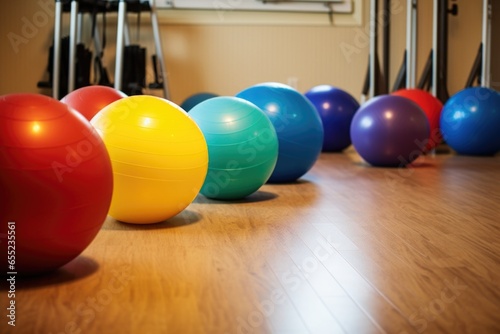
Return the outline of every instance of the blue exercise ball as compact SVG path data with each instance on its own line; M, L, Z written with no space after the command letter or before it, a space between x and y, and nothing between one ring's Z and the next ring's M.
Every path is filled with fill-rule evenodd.
M289 86L279 83L270 82L254 85L240 92L236 96L252 102L264 111L271 121L277 133L279 145L278 161L268 183L287 183L296 181L310 170L320 155L323 141L323 126L320 116L310 101L301 93Z
M328 85L320 85L314 87L304 94L313 104L316 108L323 122L324 136L322 150L326 152L339 152L345 149L351 144L350 129L351 122L354 115L360 106L356 99L344 90Z
M206 92L200 92L202 93L197 93L190 96L184 100L180 106L182 109L188 112L194 107L198 104L208 99L219 96L217 94Z
M447 144L459 154L466 155L471 155L490 156L495 154L500 151L500 95L495 91L491 89L483 87L471 87L463 90L455 94L446 102L440 117L440 126L443 137Z
M430 127L426 115L417 104L407 98L391 95L382 95L372 99L360 107L354 116L351 125L351 137L353 146L362 158L372 166L389 167L405 166L413 161L421 155L430 132Z
M210 99L202 102L194 107L189 114L199 127L203 133L207 142L209 158L208 173L200 192L208 198L227 200L241 199L253 193L266 183L274 169L278 156L278 140L276 132L271 122L264 112L256 106L248 101L235 97L229 97L223 96Z

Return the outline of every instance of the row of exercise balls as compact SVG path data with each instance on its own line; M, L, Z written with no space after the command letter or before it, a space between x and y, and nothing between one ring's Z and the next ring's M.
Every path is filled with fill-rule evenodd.
M354 147L364 160L375 166L404 166L416 159L420 155L429 151L434 148L443 141L457 153L463 155L490 156L494 155L500 151L500 94L492 89L484 87L469 87L454 94L443 106L440 101L429 93L418 89L401 90L388 95L384 95L376 97L360 107L353 119L351 126L351 136Z
M191 202L199 191L208 197L220 199L238 199L249 195L274 177L276 182L292 182L310 170L321 150L322 133L321 122L314 108L304 96L289 86L271 83L252 86L241 93L249 96L246 100L238 97L211 98L195 107L188 116L183 110L167 100L150 96L125 97L115 96L118 100L108 105L90 119L101 135L110 153L115 179L114 194L108 214L118 220L135 223L149 223L165 220L181 211ZM81 89L62 99L73 107L84 109L73 102L88 94ZM90 99L83 99L89 103L85 115L94 107ZM225 179L220 176L245 174L241 177ZM175 204L175 208L162 205L165 200ZM269 111L275 116L269 117L265 113L265 106L270 106ZM207 171L209 152L213 166ZM281 166L279 157L278 146L282 149ZM168 200L170 195L176 194L176 201ZM227 143L224 147L217 149L219 143ZM263 105L258 108L250 99ZM219 124L213 120L220 114ZM254 93L255 88L260 90L257 97ZM165 188L171 189L171 193L165 194ZM227 150L231 146L239 151ZM99 95L93 90L94 99ZM215 192L214 183L220 188ZM104 92L105 98L111 92ZM205 161L201 155L205 154Z
M389 97L384 97L388 102L366 108L370 112L362 111L372 117L370 131L362 131L363 127L356 123L351 127L353 119L360 106L358 102L344 90L328 85L320 85L314 87L304 94L314 107L319 115L320 121L312 122L323 129L323 138L320 151L333 152L339 152L350 146L352 141L356 142L355 147L362 157L372 165L389 166L401 165L401 157L405 157L405 164L419 156L413 153L418 152L420 147L415 146L416 141L422 146L419 151L426 151L431 149L440 142L438 124L442 106L438 100L430 94L424 91L415 89L398 91L392 95L402 96L417 103L417 108L414 104ZM307 148L313 154L308 156L299 151L298 158L307 163L314 163L319 153L317 150L318 144L297 131L291 131L289 124L281 136L280 145L281 149L276 170L280 177L271 177L269 182L290 182L295 180L310 169L311 165L305 165L303 169L296 168L297 175L286 175L287 171L280 171L280 161L286 166L296 166L296 162L285 161L285 157L297 154L297 142L311 144L315 149ZM252 87L236 95L254 102L267 113L271 120L288 121L290 117L274 110L268 110L275 108L275 104L268 100L272 95L266 97L265 93L285 87L286 94L282 92L275 95L289 95L282 100L289 101L291 95L297 97L301 94L287 86L267 83ZM388 119L377 117L375 113L389 115L388 107L399 113ZM431 125L431 129L425 129L425 117L417 116L419 107L424 111L427 121ZM201 93L192 96L205 99L211 99L208 95ZM427 132L427 137L432 134L431 138L422 138L422 132ZM313 134L315 130L311 131L306 127L304 133ZM280 128L284 124L275 124L275 128ZM248 98L248 91L253 91L253 95ZM302 109L309 109L303 104L299 104ZM281 110L290 109L290 106L283 106ZM289 149L284 152L283 145L287 145ZM296 94L289 94L292 90Z
M425 91L417 90L401 90L390 95L380 96L371 100L360 108L353 120L351 131L354 147L366 161L377 166L403 166L411 162L420 155L436 147L442 140L459 155L490 156L497 154L500 150L500 94L492 89L484 87L469 87L454 94L443 106L438 99ZM415 111L415 106L419 106L424 113L429 126L429 134L424 137L424 119ZM395 97L404 97L415 103L412 107L406 102L396 100ZM367 131L368 126L372 130L370 135Z
M270 121L276 133L278 141L277 161L267 182L274 183L289 183L295 181L309 171L316 161L322 149L324 133L322 120L315 107L305 96L290 86L274 82L267 82L251 86L236 94L237 98L247 101L263 111ZM232 119L234 112L234 106L226 107L231 103L236 104L240 103L232 99L218 100L209 93L199 93L191 96L183 102L182 106L190 107L194 100L198 103L191 109L187 109L194 117L202 129L209 128L214 131L213 124L209 124L208 116L201 117L202 114L216 113L217 108L219 114L214 116L217 120L222 114L227 114L227 119ZM226 127L234 127L234 124L224 124L223 117L219 121L218 135L217 140L213 139L214 132L206 133L209 149L219 146L220 139L226 136ZM221 154L214 154L213 160L219 160ZM233 152L234 156L241 156L241 153ZM213 179L214 173L210 173L209 179ZM252 128L253 124L244 127ZM214 184L214 180L210 180L210 184ZM222 160L225 165L227 160ZM263 130L267 131L267 125ZM231 173L227 169L225 173ZM206 194L207 189L203 189Z
M17 270L22 275L37 274L53 270L72 260L86 248L101 228L107 214L121 221L135 223L151 223L165 220L185 209L200 191L208 171L208 148L204 135L194 120L178 106L166 100L151 96L126 97L120 93L101 87L89 87L68 95L63 100L67 105L48 97L32 94L9 95L0 99L1 143L7 149L0 159L1 194L7 209L2 211L1 220L16 222L18 243L17 254ZM230 198L245 196L267 181L276 170L278 159L278 140L283 140L284 158L276 179L281 182L290 182L303 175L314 163L319 154L322 140L321 122L314 108L301 94L287 86L269 83L252 87L240 93L262 105L258 107L252 103L237 97L221 98L222 102L232 104L237 111L243 104L249 115L240 119L248 143L261 157L246 160L255 164L249 168L261 172L260 179L243 193L229 194ZM306 160L296 156L296 150L305 154ZM296 135L286 135L286 128L293 130ZM268 119L263 110L274 116ZM254 89L265 93L256 95ZM101 109L102 99L107 106ZM250 152L243 146L244 155ZM8 233L3 225L1 233ZM311 141L315 146L310 153ZM296 162L289 167L287 162Z
M322 151L327 152L338 152L343 150L348 147L351 143L349 128L352 118L359 107L359 104L354 97L342 89L328 85L320 85L314 87L304 94L306 98L310 101L319 113L323 125L324 133ZM188 112L194 107L205 100L219 96L213 93L201 92L190 95L184 100L180 106ZM269 83L264 84L269 86Z
M265 182L292 182L307 172L312 166L319 155L318 142L304 136L320 133L322 122L299 93L288 86L274 83L265 83L248 88L237 95L257 104L251 107L237 98L227 97L209 97L194 107L190 115L200 128L207 142L211 165L201 191L206 197L221 199L235 199L244 197L254 192ZM442 105L427 92L416 90L402 90L391 95L379 97L364 105L359 111L358 119L353 121L350 128L355 148L366 161L375 166L401 166L410 163L422 153L440 143L437 139L429 135L432 129L438 129L438 120ZM276 132L279 144L278 158L272 153L276 146L272 136L266 139L256 129L255 122L247 122L253 118L240 117L246 108L256 110L260 108L269 117ZM266 152L258 158L267 163L260 166L262 172L252 179L235 177L244 170L255 168L255 164L251 164L257 157L243 161L244 154L254 153L256 147L266 147L257 143L265 139L271 144ZM314 146L308 148L308 156L296 149L312 142ZM340 91L323 85L317 92ZM245 141L254 141L253 147L246 148L242 146ZM289 160L292 154L298 157L302 165ZM299 131L293 132L292 120L297 121L296 127ZM347 99L351 104L351 109L355 109L355 105L347 94ZM309 110L305 118L301 113L305 110ZM277 167L283 162L281 170ZM260 113L254 111L255 116Z
M2 210L0 219L4 221L16 221L17 240L24 240L18 244L16 269L23 275L50 271L68 262L84 250L98 232L110 207L113 184L111 161L101 138L82 116L58 102L47 97L27 94L14 95L0 97L1 143L5 150L0 159L0 193L6 209ZM483 88L471 88L454 95L444 107L440 122L445 139L460 153L488 155L498 153L500 140L498 136L500 98L496 92ZM161 98L142 97L122 98L103 109L103 116L118 122L107 122L99 117L95 121L104 137L108 134L119 144L132 128L143 136L160 129L149 126L172 123L161 117L156 117L152 110L173 108L175 116L186 121L186 114L176 106ZM208 164L206 159L207 153L201 139L199 157L202 164L197 168L198 182L186 193L187 199L179 203L176 196L168 213L162 210L161 215L153 218L149 217L147 223L181 212L197 194L197 188L201 187ZM402 105L401 109L415 109L396 97L382 96L366 104L362 108L374 108L387 119L393 119L387 108ZM152 173L147 167L136 162L148 164L147 156L152 151L140 152L132 164L123 164L124 171L138 172L138 176L132 183ZM133 215L126 206L138 199L126 185L125 190L117 191L131 196L128 201L119 201L117 212ZM112 150L116 149L118 158L131 147L110 146ZM141 111L130 124L126 122L129 113L136 109ZM199 135L201 130L193 126L193 122L188 122L188 128ZM137 206L142 221L146 209ZM123 185L135 176L125 174ZM134 143L138 139L133 135L127 138ZM152 150L156 154L154 143L147 143ZM7 234L6 226L2 226L0 233ZM115 133L115 125L125 131ZM276 112L276 107L265 109L270 112ZM300 118L292 112L291 119ZM146 195L143 203L150 204ZM369 122L362 118L360 124ZM467 144L460 150L460 143ZM132 189L134 194L144 195ZM163 151L167 156L173 152ZM189 179L194 175L188 171Z
M381 162L382 165L400 165L400 156L405 157L408 153L404 146L412 146L411 154L414 150L428 151L434 148L441 142L440 121L440 116L443 106L439 100L427 92L419 89L402 89L390 95L404 97L416 103L426 115L429 126L429 135L427 139L413 138L413 145L408 144L409 140L400 134L391 134L390 128L392 123L396 124L395 128L404 127L403 118L399 120L394 118L386 119L380 118L374 125L379 125L380 129L377 133L389 136L391 140L383 140L379 138L371 140L372 144L370 148L371 156L377 155L379 161L384 159L384 154L390 151L399 151L398 160L394 160L394 156L386 158L391 162ZM359 109L359 105L353 97L341 89L326 85L320 85L313 88L304 94L312 103L320 115L324 131L322 151L341 151L350 145L353 136L357 137L356 142L363 142L363 138L355 134L351 135L351 123L355 113ZM470 144L476 142L481 138L491 138L493 134L485 134L478 132L464 136L464 132L452 131L458 126L447 126L446 136L454 135L449 144L459 153L470 154L482 154L480 148L471 148ZM190 110L199 103L217 96L212 93L199 93L193 95L184 101L185 108ZM460 93L456 97L464 96L469 99L472 95L477 95L477 88L472 88ZM398 110L406 109L413 110L413 107L404 107L396 101L393 109ZM394 99L384 96L383 100L387 100L385 107L391 106ZM481 142L482 151L493 151ZM413 111L405 112L411 122ZM455 110L456 106L452 107L450 102L446 110ZM293 181L294 177L289 180L274 180L276 182L286 182ZM463 129L470 121L466 121L459 127ZM488 140L489 145L493 145L498 141ZM380 106L376 108L380 113L384 113ZM457 105L457 99L452 99L453 105ZM486 101L479 99L479 104L483 105ZM412 131L403 132L411 137ZM455 146L460 146L468 145L467 149ZM476 113L473 115L485 115L485 113ZM368 104L367 109L375 109ZM414 130L415 126L406 124ZM461 116L463 112L454 113ZM268 83L259 86L269 86ZM491 94L493 99L497 94ZM459 145L454 143L461 140ZM268 181L273 182L273 177ZM250 87L254 90L258 87ZM363 151L362 147L357 151ZM380 164L372 161L372 164ZM451 124L448 119L447 125ZM487 108L491 109L491 104ZM367 136L366 132L363 136Z
M323 151L330 152L340 152L352 144L364 160L375 166L397 166L404 165L419 156L416 152L426 152L440 143L439 120L442 105L437 99L427 92L416 89L404 89L387 96L383 96L360 106L353 96L341 89L328 85L320 85L312 88L304 94L314 104L322 119L325 134L323 145ZM405 97L403 99L395 98L395 96ZM426 127L425 123L429 123L430 129ZM421 147L414 145L418 143ZM428 138L430 133L432 138Z
M124 221L139 223L159 222L171 217L183 210L197 195L206 175L208 160L206 143L200 130L181 108L163 99L145 96L123 97L102 109L92 120L94 126L79 112L61 102L46 96L35 94L11 94L0 97L0 145L5 149L0 158L0 196L5 207L0 212L1 221L16 223L0 225L0 233L7 235L12 228L16 230L16 256L15 269L4 267L6 272L15 270L21 276L35 275L52 271L64 265L79 255L93 240L101 228L108 214ZM7 254L7 242L1 245ZM167 174L162 167L171 168ZM92 105L96 101L86 100Z
M189 114L196 122L204 134L209 149L209 170L201 192L206 197L218 199L239 199L250 195L266 183L287 183L295 181L306 173L313 166L321 151L323 132L321 120L313 105L301 94L290 86L271 82L254 85L240 92L234 97L213 97L199 103L190 110Z

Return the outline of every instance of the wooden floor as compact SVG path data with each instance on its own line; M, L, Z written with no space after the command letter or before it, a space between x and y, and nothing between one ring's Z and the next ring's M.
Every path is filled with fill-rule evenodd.
M260 333L298 334L315 333L479 333L500 333L500 156L489 158L462 157L449 154L421 158L415 167L407 169L368 168L354 153L346 154L323 154L310 172L298 184L266 185L246 200L231 203L208 200L201 195L180 215L162 224L145 226L127 225L108 219L96 239L82 255L59 271L49 276L17 282L17 318L15 330L7 325L3 314L0 333L97 334L215 333L219 334ZM6 298L2 296L2 308L6 314Z

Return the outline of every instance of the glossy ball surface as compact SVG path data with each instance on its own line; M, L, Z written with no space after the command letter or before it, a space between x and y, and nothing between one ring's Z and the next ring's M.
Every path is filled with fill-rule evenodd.
M239 199L247 196L258 190L269 178L274 169L278 156L278 140L276 132L272 124L263 111L248 101L234 97L216 97L200 103L191 110L189 114L196 122L204 134L207 142L209 154L209 162L208 175L200 192L207 197L218 199Z
M127 96L127 95L122 92L107 86L93 85L79 88L69 93L61 99L61 102L66 104L80 113L89 121L102 109L111 103Z
M322 85L314 87L304 94L313 104L316 108L322 120L324 131L324 137L322 149L325 152L339 152L351 145L350 126L353 118L360 105L352 95L341 89L328 85Z
M419 106L425 114L428 120L430 128L430 135L426 142L421 144L424 151L428 151L431 150L437 146L442 142L442 135L440 129L440 118L443 107L441 101L428 92L420 89L402 89L390 94L407 98L419 105Z
M278 160L275 168L268 182L273 183L286 183L293 182L300 178L311 169L321 153L324 133L321 119L313 104L301 93L289 86L278 83L262 83L250 87L235 95L251 102L264 111L271 121L277 133L279 145Z
M139 95L125 98L112 103L100 111L90 122L101 135L110 155L114 174L114 190L109 215L120 221L139 224L157 223L168 219L184 210L196 197L205 179L208 165L208 152L206 142L200 129L184 110L170 101L153 96Z
M491 156L500 151L500 95L495 91L491 89L483 87L473 87L462 90L451 97L445 104L440 120L442 134L446 143L458 153L466 155Z
M407 165L424 153L419 143L424 142L429 136L429 124L425 115L419 106L410 100L399 96L382 95L371 99L360 108L354 117L351 126L351 134L353 146L363 159L373 166L390 167L402 167Z
M21 275L38 274L54 270L75 258L89 245L99 231L106 217L112 196L113 178L109 155L100 137L87 120L64 104L52 98L35 94L13 94L0 97L0 200L2 209L0 211L0 234L15 234L15 270ZM6 222L15 222L15 232L10 232ZM6 246L7 242L2 242L2 247Z

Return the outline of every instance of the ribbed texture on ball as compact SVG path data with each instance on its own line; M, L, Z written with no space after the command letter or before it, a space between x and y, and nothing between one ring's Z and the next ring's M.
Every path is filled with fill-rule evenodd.
M200 103L190 110L190 114L203 131L208 145L210 161L207 178L201 190L202 194L210 198L223 199L236 199L245 197L256 191L268 180L276 164L278 152L278 140L273 125L263 111L253 104L245 100L234 97L215 97Z

